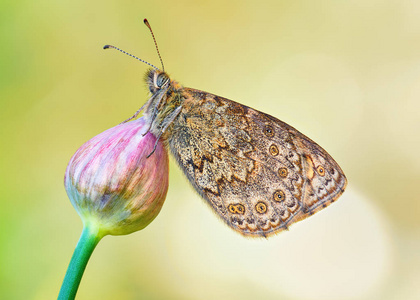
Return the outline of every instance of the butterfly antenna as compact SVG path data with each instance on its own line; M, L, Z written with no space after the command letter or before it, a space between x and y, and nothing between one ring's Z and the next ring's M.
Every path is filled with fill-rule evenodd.
M163 61L160 54L156 40L154 34L150 25L147 19L144 19L144 23L149 29L152 35L155 45L159 58L161 62L162 67L162 71L164 71L164 66Z
M121 49L120 49L117 47L110 45L106 45L102 48L104 49L108 49L110 48L115 49L119 51L136 59L152 67L157 70L160 70L157 67L151 64L146 61L139 58Z

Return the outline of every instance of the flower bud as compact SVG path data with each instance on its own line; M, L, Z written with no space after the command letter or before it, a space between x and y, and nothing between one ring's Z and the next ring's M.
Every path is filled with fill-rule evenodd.
M128 234L146 227L158 214L164 202L168 187L168 157L166 149L159 140L153 153L156 137L150 133L143 136L149 127L142 118L118 125L96 136L80 147L70 160L65 173L65 187L72 204L75 208L86 226L97 226L103 235L119 235Z

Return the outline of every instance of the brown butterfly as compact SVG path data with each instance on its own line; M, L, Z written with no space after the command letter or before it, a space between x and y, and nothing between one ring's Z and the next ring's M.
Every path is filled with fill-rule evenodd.
M114 48L154 67L146 73L146 79L151 95L147 103L128 120L136 117L144 109L144 116L150 125L149 131L166 143L185 174L198 193L207 201L214 210L230 227L246 236L268 236L288 228L289 225L310 216L333 202L344 192L347 182L345 175L339 166L329 154L316 143L289 125L269 115L225 98L199 90L184 87L169 77L164 71L163 65L151 27L145 18L144 22L151 31L162 66L162 70L114 46L107 45L103 48Z

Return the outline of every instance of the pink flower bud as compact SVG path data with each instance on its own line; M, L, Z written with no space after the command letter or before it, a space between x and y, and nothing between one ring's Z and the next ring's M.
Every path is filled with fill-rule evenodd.
M164 202L168 187L168 156L166 150L160 141L152 155L146 158L152 152L156 142L155 136L150 133L143 135L149 127L142 118L118 125L96 136L80 147L71 159L67 167L65 177L65 188L70 199L85 225L98 227L103 235L109 234L118 235L128 234L146 227L158 214Z

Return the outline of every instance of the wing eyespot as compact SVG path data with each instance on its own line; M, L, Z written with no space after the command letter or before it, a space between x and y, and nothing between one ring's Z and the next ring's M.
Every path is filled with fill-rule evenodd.
M279 154L279 150L277 146L273 144L269 147L269 151L272 156L277 156Z
M317 173L321 176L325 176L325 170L322 166L318 166L316 169Z
M260 214L265 214L267 211L267 206L263 201L259 201L255 206L256 211Z
M274 130L272 126L268 125L265 126L263 131L266 136L269 137L273 137L274 135Z
M288 169L284 167L280 167L282 168L279 168L278 173L281 178L286 178L288 174Z
M274 201L279 202L283 202L285 199L285 195L283 191L282 190L278 190L274 192L273 197Z

